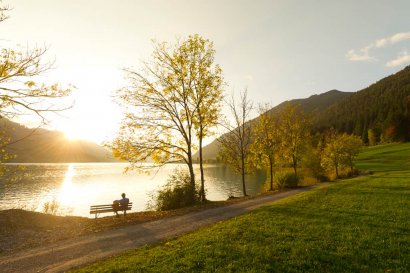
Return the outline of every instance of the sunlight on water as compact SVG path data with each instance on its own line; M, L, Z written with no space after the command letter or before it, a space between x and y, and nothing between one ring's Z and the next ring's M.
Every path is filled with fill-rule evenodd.
M59 191L59 193L57 198L58 202L62 205L70 205L74 204L74 198L83 199L82 196L79 196L79 192L77 190L73 185L72 180L75 174L74 168L73 164L69 164L65 176L63 183Z
M75 173L73 164L72 163L68 165L68 167L67 171L65 175L65 178L63 183L63 187L66 186L68 186L72 184L72 180Z
M71 163L69 164L23 164L26 170L15 172L19 174L16 179L0 178L0 209L20 208L31 210L42 211L45 203L55 200L59 203L60 207L59 213L63 215L72 215L89 217L89 205L111 204L113 200L120 199L123 191L133 204L133 211L141 211L146 210L146 206L150 198L150 194L166 183L169 175L177 168L184 168L184 165L175 164L166 166L159 171L149 174L133 172L124 174L125 163ZM208 200L226 200L230 195L241 196L242 191L240 177L232 173L226 166L209 164L205 166L206 191ZM247 189L248 193L255 194L259 192L266 177L260 174L248 178ZM9 168L18 168L16 164L10 164ZM200 167L196 166L196 170L198 173Z

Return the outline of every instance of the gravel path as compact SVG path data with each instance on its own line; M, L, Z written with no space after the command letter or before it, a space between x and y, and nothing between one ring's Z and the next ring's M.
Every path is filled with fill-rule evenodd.
M0 272L63 272L75 267L85 265L110 256L148 244L151 244L162 240L193 231L220 221L234 217L277 200L311 189L318 186L309 186L275 194L263 196L236 203L231 205L209 209L180 216L169 217L145 223L132 225L112 230L101 232L86 236L63 241L53 244L16 253L12 255L4 256L0 257Z

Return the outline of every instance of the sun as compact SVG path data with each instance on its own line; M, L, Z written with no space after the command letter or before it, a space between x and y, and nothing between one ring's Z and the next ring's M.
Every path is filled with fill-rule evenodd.
M74 131L67 130L62 133L64 133L64 137L68 140L70 141L74 141L82 139L82 138L78 133Z
M99 119L85 114L78 117L74 117L69 120L59 121L58 125L57 130L63 132L65 139L72 141L76 141L81 140L101 144L112 139L116 132L117 128L112 124L116 124L108 119L99 118Z
M69 122L60 127L60 129L63 133L65 138L66 139L70 141L76 141L81 140L93 142L97 143L101 141L100 140L97 128L94 128L93 124L89 122L82 122L78 120L75 122Z

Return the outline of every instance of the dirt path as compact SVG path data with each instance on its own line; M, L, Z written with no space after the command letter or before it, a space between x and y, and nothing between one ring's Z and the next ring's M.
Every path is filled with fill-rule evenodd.
M145 223L132 225L116 229L68 240L45 246L24 251L10 255L0 257L0 272L63 272L72 268L80 266L132 249L196 230L214 223L234 217L277 200L311 189L318 186L309 186L275 194L263 196L226 206L209 209L180 216L169 217Z

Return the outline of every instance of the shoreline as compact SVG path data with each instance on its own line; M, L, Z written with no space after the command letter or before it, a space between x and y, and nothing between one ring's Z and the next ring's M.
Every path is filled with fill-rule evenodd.
M12 209L0 210L0 225L2 228L0 231L0 257L12 254L19 251L46 245L69 239L76 238L81 236L93 234L104 231L116 229L130 225L139 224L170 217L184 215L192 212L196 212L218 207L226 206L267 195L274 195L279 193L288 191L293 189L286 189L281 191L266 192L254 196L238 197L224 201L209 201L205 203L169 211L151 211L133 212L127 213L126 217L122 216L118 217L109 215L95 219L78 216L58 216L20 209ZM305 186L298 188L304 188Z
M327 187L328 183L324 183L260 195L255 197L236 199L232 202L225 202L215 205L213 204L180 210L181 215L166 217L161 217L156 220L135 224L131 224L120 227L69 239L49 244L44 243L36 247L28 247L17 252L0 255L0 264L5 272L32 272L36 271L63 272L133 249L188 233L243 214L285 198L320 187Z

